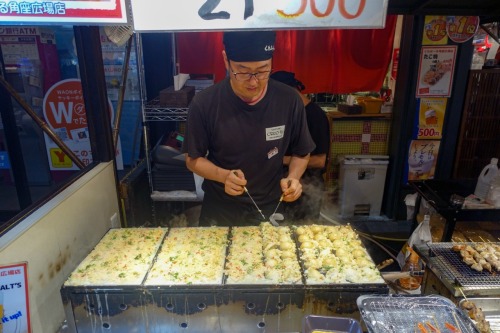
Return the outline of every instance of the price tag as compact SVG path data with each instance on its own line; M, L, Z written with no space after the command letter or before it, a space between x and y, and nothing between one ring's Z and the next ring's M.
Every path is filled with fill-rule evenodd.
M245 0L185 0L174 5L170 1L160 0L131 0L131 4L134 18L134 31L174 31L248 29L304 28L308 27L331 28L335 27L340 28L356 27L354 28L383 27L385 22L388 0Z

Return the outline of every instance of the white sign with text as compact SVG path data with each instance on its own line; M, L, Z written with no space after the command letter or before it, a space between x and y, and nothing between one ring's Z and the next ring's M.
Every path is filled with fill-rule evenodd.
M191 31L214 30L267 29L334 28L383 28L385 24L388 0L245 0L186 0L174 2L159 0L131 0L134 26L135 31Z

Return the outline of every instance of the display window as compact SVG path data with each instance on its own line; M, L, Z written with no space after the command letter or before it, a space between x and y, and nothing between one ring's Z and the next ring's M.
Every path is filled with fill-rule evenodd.
M75 32L72 26L3 26L0 30L0 48L2 56L4 85L11 90L2 89L2 100L5 107L0 115L0 232L7 232L18 220L17 216L24 216L25 210L32 209L69 184L95 165L88 116L86 112ZM124 164L129 165L137 158L130 155L139 152L131 145L140 105L135 51L131 53L129 64L123 107L125 111L122 123L125 128L116 148L116 164L118 170L124 170ZM125 47L114 44L106 35L104 29L100 29L100 38L108 99L109 116L112 120L116 112L121 78L125 55Z

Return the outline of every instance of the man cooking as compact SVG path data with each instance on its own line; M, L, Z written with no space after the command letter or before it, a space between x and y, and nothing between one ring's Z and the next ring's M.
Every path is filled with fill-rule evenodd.
M309 162L309 154L315 147L308 130L304 107L299 95L284 85L269 79L272 69L272 57L274 50L275 32L269 31L224 32L223 41L225 49L222 54L228 76L220 82L196 94L189 108L186 135L182 150L186 156L186 165L192 171L205 179L202 187L205 192L199 222L200 226L217 225L221 226L242 225L255 225L268 219L278 206L281 196L285 202L292 202L298 199L303 191L299 181ZM282 160L287 148L292 154L287 178L283 178Z

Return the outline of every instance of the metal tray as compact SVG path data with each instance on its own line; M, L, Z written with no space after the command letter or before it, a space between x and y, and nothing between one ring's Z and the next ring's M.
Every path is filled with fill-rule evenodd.
M417 327L418 323L424 323L428 322L438 327L440 331L445 332L450 331L445 329L445 323L448 323L459 329L463 333L479 333L472 321L452 302L448 299L441 296L413 297L401 297L382 296L362 295L357 300L357 304L364 322L369 332L376 333L412 333L421 331Z
M324 316L308 315L303 318L302 324L302 333L313 333L317 331L325 332L346 333L362 333L361 325L357 320L350 318L336 317Z

